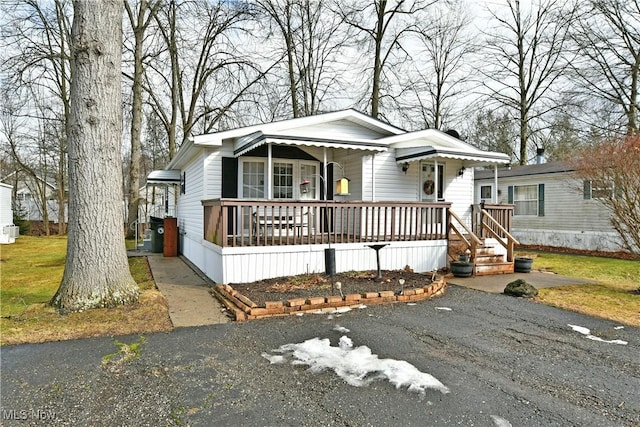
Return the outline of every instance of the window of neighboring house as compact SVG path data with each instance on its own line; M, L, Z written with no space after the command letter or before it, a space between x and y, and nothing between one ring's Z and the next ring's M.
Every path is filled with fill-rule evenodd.
M614 188L613 184L609 182L597 181L584 181L584 199L606 199L614 197Z
M490 185L484 185L480 187L480 195L481 201L492 201L492 186Z
M265 188L264 184L265 174L265 162L261 161L244 161L242 164L242 198L265 198Z
M514 216L544 216L544 184L540 184L536 185L510 186L508 188L509 193L508 195L509 203L514 203Z

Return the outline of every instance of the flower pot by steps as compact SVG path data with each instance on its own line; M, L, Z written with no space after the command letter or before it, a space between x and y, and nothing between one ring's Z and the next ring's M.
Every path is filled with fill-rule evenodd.
M531 271L532 267L533 259L528 257L516 257L514 261L514 270L515 272L524 273L528 273Z
M473 269L474 267L473 263L469 262L457 261L452 261L450 264L450 269L452 274L456 277L471 277L473 273Z

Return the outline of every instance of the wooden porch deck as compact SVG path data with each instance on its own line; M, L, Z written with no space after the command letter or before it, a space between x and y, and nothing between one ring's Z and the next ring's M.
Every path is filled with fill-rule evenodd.
M295 202L267 200L227 199L203 200L204 212L204 235L206 240L222 247L299 245L313 244L370 243L405 241L443 240L447 238L450 203L388 202L351 202L317 201Z

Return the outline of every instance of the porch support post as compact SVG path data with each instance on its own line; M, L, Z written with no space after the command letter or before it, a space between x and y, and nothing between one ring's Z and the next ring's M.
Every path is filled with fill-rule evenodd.
M438 162L437 158L434 158L434 167L435 171L434 186L434 201L437 202L439 201L438 195L439 183L439 177Z
M323 177L322 182L323 180L324 194L324 201L328 200L328 191L327 178L328 180L327 171L327 152L326 147L323 147Z
M498 204L498 164L494 164L494 183L493 200L494 204Z
M372 201L376 201L376 195L375 191L376 187L376 183L375 176L376 176L375 171L375 152L373 152L371 157L372 161L372 166L371 170L372 174L371 173L372 179L372 184L371 182L372 188Z
M267 189L266 193L267 199L272 199L272 178L273 174L272 153L272 144L268 142L267 147L267 180L266 178Z

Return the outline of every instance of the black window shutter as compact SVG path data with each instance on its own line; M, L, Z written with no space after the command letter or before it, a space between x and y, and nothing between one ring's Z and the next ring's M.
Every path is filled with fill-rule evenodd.
M514 202L514 187L512 186L508 186L508 202L509 204L513 204Z
M586 200L591 199L591 181L587 180L586 179L583 183L583 199Z
M238 159L234 158L222 157L222 185L221 198L237 198L238 194L237 188L238 186ZM233 234L236 223L236 218L233 213L233 207L227 207L228 221L228 231L229 235Z
M539 184L538 187L538 216L545 216L544 199L544 184Z
M238 198L238 193L237 189L238 187L238 159L234 158L222 157L222 187L221 198Z

